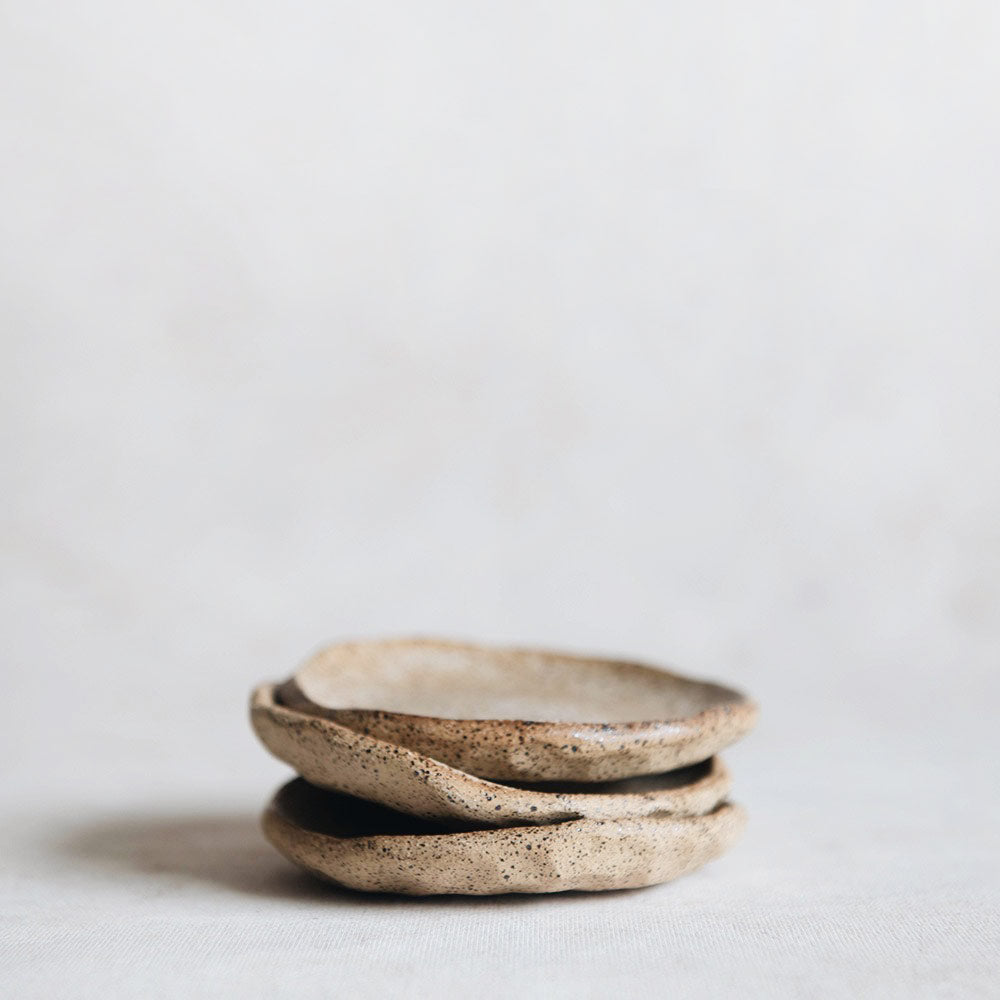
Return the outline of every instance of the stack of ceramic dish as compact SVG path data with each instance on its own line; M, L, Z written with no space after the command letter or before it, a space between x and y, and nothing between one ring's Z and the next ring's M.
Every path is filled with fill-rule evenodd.
M302 775L279 790L263 815L264 833L289 860L318 876L355 889L414 894L477 894L617 889L663 882L694 870L727 850L746 824L743 809L728 802L731 778L716 752L745 734L756 721L756 706L736 691L642 665L533 650L489 648L437 641L399 640L340 644L321 651L284 684L259 686L252 695L253 728L268 749Z

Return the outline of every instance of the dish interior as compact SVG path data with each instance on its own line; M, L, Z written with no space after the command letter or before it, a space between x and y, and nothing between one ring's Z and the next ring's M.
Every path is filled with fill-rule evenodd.
M474 720L501 719L547 722L636 722L687 718L721 704L734 704L744 700L738 693L718 685L684 678L644 665L526 650L508 650L415 641L376 643L354 643L335 646L318 654L294 676L302 694L319 706L334 709L378 710L441 718Z
M320 834L340 838L358 838L387 835L432 835L454 832L455 827L395 811L379 804L313 786L300 777L281 787L271 804L271 808L284 818L299 828Z

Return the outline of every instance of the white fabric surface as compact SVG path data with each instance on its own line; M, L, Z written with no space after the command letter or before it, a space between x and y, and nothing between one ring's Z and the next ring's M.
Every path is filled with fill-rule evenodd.
M994 4L452 4L38 2L6 5L0 38L3 565L4 706L0 740L0 994L12 997L608 996L997 997L1000 806L996 790L1000 551L998 442L998 16ZM488 900L381 900L327 890L295 872L257 834L256 813L288 772L254 744L244 713L251 684L285 674L322 640L415 632L634 655L746 687L764 706L759 730L728 756L752 825L732 854L674 885L630 893Z

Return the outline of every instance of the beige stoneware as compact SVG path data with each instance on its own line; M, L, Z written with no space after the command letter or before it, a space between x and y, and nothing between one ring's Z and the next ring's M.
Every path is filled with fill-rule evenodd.
M401 812L436 820L442 825L510 826L517 824L543 824L583 818L618 819L656 814L699 815L713 811L727 796L731 785L728 771L718 757L671 773L599 784L515 787L481 779L402 747L362 734L324 718L279 705L272 684L256 688L251 699L251 724L266 747L314 785L377 802Z
M324 717L356 731L404 747L483 778L512 781L605 781L664 772L706 760L750 731L758 716L755 704L735 690L641 664L528 649L495 648L433 640L392 640L342 643L320 651L279 689L283 704Z
M746 822L742 808L726 803L705 816L685 817L661 815L623 820L584 819L548 825L446 833L426 821L392 812L377 805L313 787L299 778L280 789L261 818L265 835L284 857L315 875L351 889L416 895L457 894L543 893L570 890L609 890L639 887L664 882L693 871L722 854L740 836Z

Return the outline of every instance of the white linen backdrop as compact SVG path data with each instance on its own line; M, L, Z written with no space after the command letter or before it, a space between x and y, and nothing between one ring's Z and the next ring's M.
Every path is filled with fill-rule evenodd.
M991 3L758 4L289 2L32 2L0 11L0 140L4 695L0 789L0 987L16 997L327 996L995 996L1000 945L996 783L1000 558L998 440L1000 15ZM288 772L254 743L244 715L251 684L286 674L322 641L411 633L627 654L747 688L763 705L759 729L728 757L751 828L732 854L672 886L603 896L415 901L358 897L312 884L261 841L255 814Z

